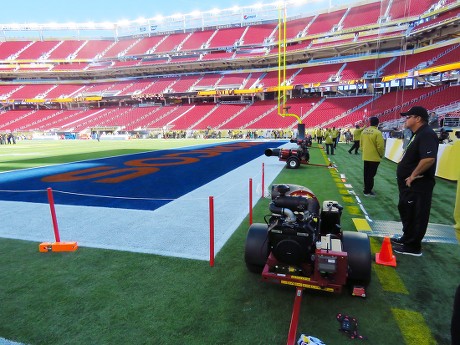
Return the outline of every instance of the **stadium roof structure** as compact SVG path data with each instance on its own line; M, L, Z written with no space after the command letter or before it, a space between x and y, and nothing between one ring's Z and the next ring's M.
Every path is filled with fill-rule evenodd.
M188 13L178 13L166 16L160 15L147 18L142 17L132 20L122 20L111 22L94 22L40 23L36 22L30 23L22 23L0 24L0 30L4 40L11 34L21 37L36 37L40 39L49 38L55 35L62 37L66 34L80 38L90 37L95 38L109 37L117 39L124 37L136 35L155 35L163 33L197 30L214 27L242 26L276 20L280 10L285 11L290 18L298 18L304 12L310 15L343 7L347 7L356 3L362 3L375 2L375 0L368 1L350 0L347 5L333 6L331 1L313 0L280 0L272 2L264 3L259 2L251 5L243 6L232 6L224 9L214 8L203 11L195 11Z

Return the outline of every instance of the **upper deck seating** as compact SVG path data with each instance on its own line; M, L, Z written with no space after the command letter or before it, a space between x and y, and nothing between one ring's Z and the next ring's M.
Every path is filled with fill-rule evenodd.
M244 86L245 89L255 88L259 86L258 85L260 81L259 79L266 73L264 72L252 72L249 77Z
M411 33L411 34L415 33L420 32L429 28L431 28L441 24L441 23L445 23L457 20L459 16L460 12L460 7L458 7L440 14L433 18L421 24L417 25Z
M117 41L114 45L112 42L112 46L103 54L103 57L108 58L119 57L117 56L126 50L132 45L136 42L136 39L124 39Z
M190 87L198 81L199 76L195 75L188 75L190 76L182 75L179 80L172 86L173 92L179 93L183 93L188 91Z
M345 29L373 24L377 23L379 18L385 13L385 9L381 5L380 1L363 5L351 7L349 11L345 17L342 23L342 29Z
M169 52L176 50L179 46L186 38L189 34L190 33L179 33L177 34L172 34L170 35L158 45L154 53Z
M389 15L392 20L409 17L412 17L420 15L430 8L431 4L437 3L432 0L422 0L414 1L398 0L394 0L391 4Z
M68 63L55 65L53 69L53 71L80 71L86 69L89 65L89 63L78 62L74 62L72 63Z
M320 14L307 29L307 35L312 35L316 34L329 32L332 30L333 26L338 24L345 13L347 9L338 10L333 12Z
M207 30L203 31L196 31L183 43L181 51L184 51L201 49L204 44L208 41L213 34L215 30Z
M165 37L161 35L157 35L157 36L146 37L141 40L136 44L130 48L129 48L125 54L125 56L131 56L142 55L146 54L149 50L158 45L160 41Z
M213 37L210 42L209 48L226 47L232 47L240 40L245 29L244 27L238 27L240 28L235 28L219 29Z
M213 52L215 51L203 55L202 60L228 60L232 58L234 53L233 52L219 51Z
M457 45L451 45L421 52L416 54L408 54L399 56L399 57L384 69L384 75L390 75L400 73L412 70L416 70L425 68L433 66L438 64L436 60L443 58L443 59L439 61L451 61L449 60L452 56L452 61L458 61L458 50Z
M336 63L334 64L327 64L319 66L306 67L302 69L302 71L295 76L293 84L298 85L302 84L315 83L325 82L329 80L329 78L336 75L343 64L341 63Z
M177 80L179 78L173 77L166 77L164 78L158 78L155 82L142 91L142 94L160 94L164 93L165 89L169 86L173 85Z
M194 86L195 89L200 89L198 88L205 89L214 89L214 87L217 83L222 77L222 75L217 73L209 73L211 74L206 74L201 77L200 79Z
M51 60L63 60L68 58L76 52L79 48L79 47L83 45L85 41L71 40L63 40L51 53L50 51L49 58Z
M87 87L85 85L77 84L62 84L60 85L59 85L48 93L46 97L48 99L64 98L71 97L75 95L80 91L81 91Z
M76 55L77 60L78 59L94 59L110 46L114 42L111 40L90 40L82 47L84 48L80 49Z
M16 60L37 60L47 55L48 52L57 45L61 41L57 41L53 40L54 41L36 41L31 45L20 53L17 57Z
M263 45L265 39L269 37L274 31L278 24L261 24L259 25L251 25L247 30L242 39L243 43L242 46L255 45Z
M18 53L28 45L32 43L32 41L7 41L5 42L0 42L0 60L5 60L14 55Z
M390 58L386 58L384 59L376 59L355 61L351 62L347 62L345 67L342 71L340 76L340 80L345 81L364 79L366 72L369 72L368 75L373 75L377 77L376 73L380 67L386 63Z
M44 94L49 90L55 86L51 84L28 84L23 87L15 92L10 96L10 99L22 100L25 99L35 99Z
M264 87L277 86L279 85L279 78L278 71L273 71L269 72L262 78L261 83L262 83ZM299 70L294 68L295 69L290 69L286 70L285 80L287 81ZM283 79L283 72L280 77L280 80L282 83Z
M198 60L200 56L199 54L194 54L196 55L174 55L170 57L170 59L169 63L173 63L175 64L187 62L193 62Z
M234 73L230 74L224 74L222 79L218 82L217 87L220 88L235 89L239 89L244 81L248 78L249 74L247 73Z

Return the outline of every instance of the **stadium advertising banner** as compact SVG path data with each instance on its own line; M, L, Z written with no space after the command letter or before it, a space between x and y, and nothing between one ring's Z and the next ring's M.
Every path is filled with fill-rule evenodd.
M412 75L409 76L409 72L407 72L391 75L386 76L382 78L383 83L384 82L391 81L397 79L403 79L403 78L416 76L427 75L436 73L440 73L453 70L460 69L460 63L456 63L452 64L447 65L434 67L411 72Z
M47 101L44 99L25 99L24 102L27 103L44 103Z
M253 88L255 89L228 90L216 90L202 91L198 91L197 95L200 96L211 96L232 95L241 95L258 93L266 91L262 88Z
M56 99L53 99L52 102L61 103L70 103L74 101L74 99L72 98L60 98Z

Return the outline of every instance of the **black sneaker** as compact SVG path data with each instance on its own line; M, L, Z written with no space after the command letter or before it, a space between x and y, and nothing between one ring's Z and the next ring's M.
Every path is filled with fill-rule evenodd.
M409 255L418 257L422 256L422 252L420 249L418 250L411 248L403 244L395 244L393 248L394 252L406 255Z
M372 191L368 193L364 193L363 192L364 196L370 197L374 197L377 195Z
M399 236L395 235L395 236L390 239L390 240L392 244L396 244L401 245L399 244L404 244L404 240L403 236Z

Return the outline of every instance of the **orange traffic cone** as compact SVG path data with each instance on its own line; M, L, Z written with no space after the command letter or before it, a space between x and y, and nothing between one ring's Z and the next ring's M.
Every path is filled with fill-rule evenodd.
M378 264L396 267L396 258L393 254L391 242L389 237L385 237L383 242L382 245L380 253L376 253L376 263Z

